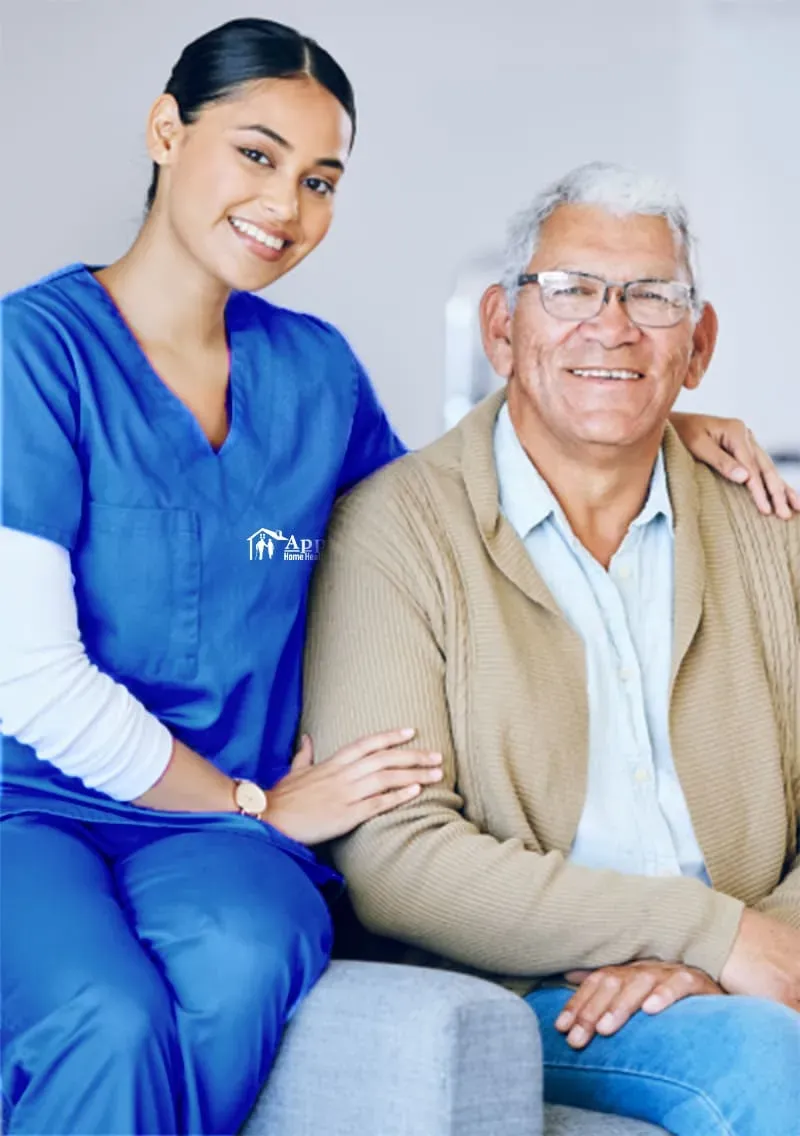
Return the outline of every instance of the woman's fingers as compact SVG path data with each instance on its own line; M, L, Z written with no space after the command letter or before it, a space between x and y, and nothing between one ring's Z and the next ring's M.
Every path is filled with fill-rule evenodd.
M411 767L403 769L384 769L351 783L349 797L353 802L382 794L413 784L424 785L441 780L442 772L440 768L430 768Z
M441 767L442 761L442 754L434 752L419 750L395 750L382 751L368 755L345 767L345 775L348 780L359 781L373 776L383 770L391 768L397 769Z
M783 480L775 464L763 448L756 444L755 448L761 481L772 510L782 519L787 520L793 516L794 509L792 499L794 492Z
M413 784L361 800L357 807L361 815L355 823L360 823L375 816L380 815L409 802L419 795L421 788L419 784Z
M709 416L674 413L672 417L673 424L678 431L681 439L696 460L700 460L733 482L742 483L757 472L751 433L742 420Z
M783 480L770 456L756 440L752 432L742 420L675 413L672 420L684 443L696 459L703 462L731 481L746 485L759 511L767 516L773 513L783 519L790 519L795 512L800 512L800 494Z
M352 764L371 754L405 744L413 738L416 732L414 728L409 727L387 731L363 737L340 748L329 760L326 764L338 766Z
M784 481L768 453L759 445L748 430L749 446L746 464L750 475L746 484L759 511L765 515L774 514L785 520L790 520L800 505L800 495Z
M304 769L309 768L314 765L314 755L313 742L311 738L308 734L303 734L301 741L301 745L291 763L291 772L298 772Z
M730 420L724 423L720 421L720 430L716 433L709 433L697 439L694 452L696 456L729 480L741 484L758 473L753 437L743 422L736 420Z

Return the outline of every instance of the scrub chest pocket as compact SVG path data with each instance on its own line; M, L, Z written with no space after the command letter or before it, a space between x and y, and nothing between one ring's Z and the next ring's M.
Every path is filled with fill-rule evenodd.
M85 511L73 561L82 636L90 658L117 677L184 681L195 677L198 667L201 552L199 515L187 509L130 508L90 503Z

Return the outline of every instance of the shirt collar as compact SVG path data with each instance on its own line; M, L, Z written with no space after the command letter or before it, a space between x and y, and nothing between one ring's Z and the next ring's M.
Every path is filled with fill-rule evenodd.
M643 527L660 516L665 518L672 533L674 526L673 510L669 494L663 450L660 448L654 468L646 501L638 516L632 521L632 526Z
M494 434L494 455L498 482L500 510L523 541L531 531L552 516L561 519L563 514L552 491L524 450L511 421L507 403L504 403L497 417ZM647 498L641 511L631 524L638 527L646 525L660 516L665 516L672 532L673 514L669 493L663 454L660 449L654 469Z

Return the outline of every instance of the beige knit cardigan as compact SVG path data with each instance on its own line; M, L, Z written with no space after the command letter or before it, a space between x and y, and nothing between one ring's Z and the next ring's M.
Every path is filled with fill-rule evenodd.
M348 879L355 908L367 928L524 989L545 975L647 957L686 961L717 978L735 939L744 904L800 928L800 859L796 851L800 797L800 518L788 523L758 515L747 494L693 461L670 427L665 438L666 469L675 519L675 612L670 716L673 756L714 890L692 878L649 878L573 865L567 859L586 796L588 713L583 644L561 614L518 537L500 513L492 444L494 423L504 396L491 396L444 438L380 471L338 506L312 596L306 672L304 724L322 756L358 736L396 726L415 725L421 745L444 753L445 779L408 805L369 822L334 846L335 859Z

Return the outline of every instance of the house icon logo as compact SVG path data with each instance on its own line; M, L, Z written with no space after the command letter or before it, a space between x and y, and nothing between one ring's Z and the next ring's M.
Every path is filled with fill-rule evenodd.
M263 561L265 551L268 559L272 560L276 550L276 542L286 542L289 538L283 535L281 530L274 531L261 527L248 538L250 561L256 560Z

